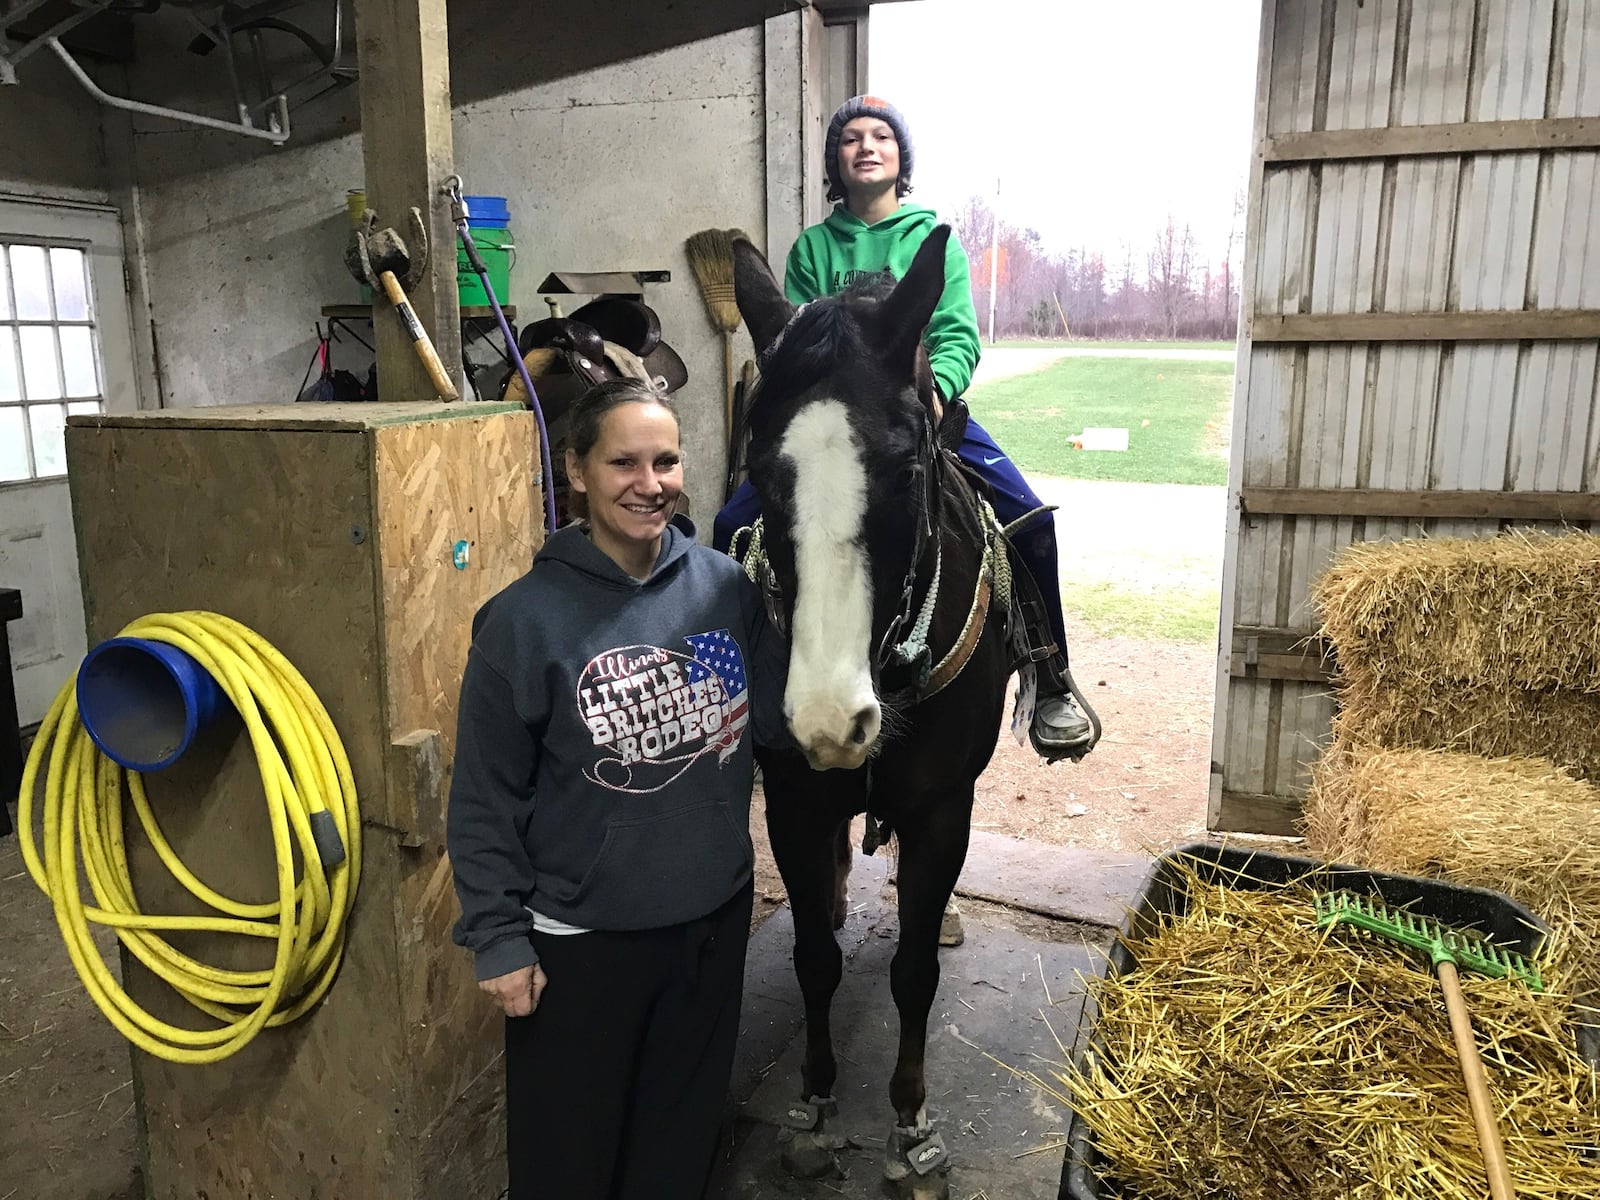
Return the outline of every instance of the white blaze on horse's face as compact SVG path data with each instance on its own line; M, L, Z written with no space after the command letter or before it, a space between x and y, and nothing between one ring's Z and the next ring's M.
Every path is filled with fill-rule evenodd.
M815 769L860 767L877 738L882 718L870 671L872 588L861 537L868 491L865 464L842 402L823 398L807 405L793 418L783 436L779 453L794 471L793 534L797 579L792 621L790 666L785 701L791 731Z

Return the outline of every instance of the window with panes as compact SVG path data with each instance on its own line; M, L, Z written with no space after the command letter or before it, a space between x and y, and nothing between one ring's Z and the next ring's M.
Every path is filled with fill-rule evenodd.
M102 411L103 378L87 253L82 246L0 241L0 484L63 476L66 472L64 432L67 415Z

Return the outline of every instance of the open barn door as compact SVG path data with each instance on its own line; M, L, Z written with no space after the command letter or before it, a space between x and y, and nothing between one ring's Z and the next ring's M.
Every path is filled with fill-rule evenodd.
M1367 0L1267 0L1263 14L1238 367L1208 825L1217 830L1288 833L1335 710L1307 590L1339 550L1355 541L1416 536L1479 536L1513 524L1600 526L1600 396L1600 72L1600 4L1553 0Z

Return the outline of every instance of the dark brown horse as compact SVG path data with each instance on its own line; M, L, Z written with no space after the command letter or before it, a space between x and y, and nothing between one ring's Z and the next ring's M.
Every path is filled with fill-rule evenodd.
M755 553L747 558L792 639L785 712L799 752L762 754L770 841L791 902L795 929L794 961L806 1011L807 1045L797 1123L812 1129L797 1135L784 1156L796 1173L817 1174L831 1167L825 1131L837 1074L829 1027L830 1003L843 972L834 932L844 921L850 819L862 812L898 837L899 944L891 965L891 990L900 1018L899 1053L889 1093L895 1116L884 1171L911 1197L944 1196L948 1189L944 1150L926 1111L924 1061L928 1016L939 981L938 937L941 918L966 856L975 782L994 750L1009 670L1005 552L986 507L943 444L956 445L965 408L955 407L938 430L921 337L943 289L947 226L931 232L902 281L879 275L796 311L753 246L736 243L737 300L760 353L761 379L749 405L749 473L764 515Z

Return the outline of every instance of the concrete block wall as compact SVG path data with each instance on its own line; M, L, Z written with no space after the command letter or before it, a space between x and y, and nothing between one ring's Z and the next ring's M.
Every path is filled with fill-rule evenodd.
M673 281L646 288L669 340L686 361L691 382L680 394L693 511L706 534L719 497L723 460L721 340L708 319L683 248L689 234L711 226L741 226L780 261L801 226L821 216L818 115L827 63L821 18L811 9L765 15L786 6L711 0L687 13L639 0L608 6L604 22L543 5L514 9L466 0L451 7L455 161L471 192L508 196L519 253L509 296L524 322L546 314L536 286L550 270L668 269ZM346 189L363 186L363 166L355 89L327 96L294 112L294 137L283 147L96 107L55 62L30 61L28 87L0 89L0 189L109 201L122 209L143 407L291 401L315 349L314 327L322 304L356 302L356 287L341 262L347 234ZM220 62L183 53L187 27L160 13L141 27L140 56L131 68L95 70L107 90L174 107L225 117L228 91ZM735 367L752 353L742 329L735 344ZM347 365L365 367L356 346Z
M101 135L101 107L87 96L59 62L48 52L34 53L17 68L21 84L0 87L0 193L24 196L43 196L93 202L107 202L112 179Z

